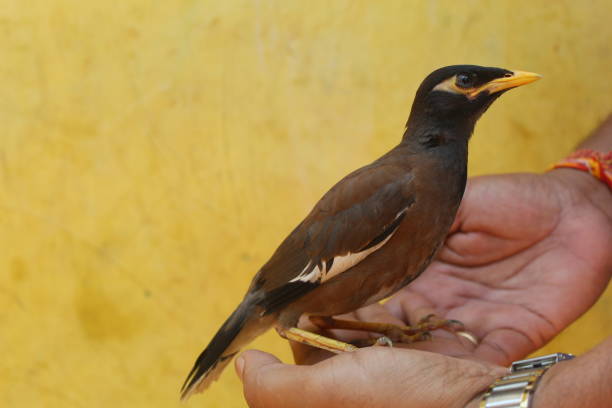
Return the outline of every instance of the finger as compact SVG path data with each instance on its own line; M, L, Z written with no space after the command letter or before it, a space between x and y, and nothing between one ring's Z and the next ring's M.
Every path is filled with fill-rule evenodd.
M245 375L252 375L246 372L250 370L259 370L268 365L282 364L280 360L271 354L254 350L248 350L237 357L234 363L235 369L238 376L242 382L245 382ZM248 363L248 369L247 366L247 361Z
M406 348L416 350L432 352L442 354L447 356L477 360L474 356L474 346L470 344L465 344L458 338L454 337L446 337L436 336L431 339L407 344L396 344L395 347Z
M354 406L376 396L377 390L375 384L385 384L382 366L386 368L383 355L379 358L367 353L357 359L355 355L361 351L339 355L315 366L294 366L282 364L277 358L266 353L251 350L244 353L237 359L236 368L242 378L245 397L250 408L292 408L305 407L330 408L339 406L341 402L347 402ZM383 380L370 381L366 375L371 372L375 377ZM383 397L388 398L389 393L383 393ZM397 360L391 359L386 356L388 362Z
M260 351L250 350L245 352L236 359L235 368L243 384L243 393L250 408L290 408L308 406L317 406L312 399L317 393L304 393L303 389L309 389L310 379L310 367L293 366L284 364L274 356Z
M523 358L532 351L537 349L540 345L536 343L524 334L516 330L510 329L497 329L483 338L480 344L474 352L474 356L483 361L506 366L512 362Z
M398 292L386 302L382 306L392 315L397 319L403 322L404 325L409 325L408 317L405 313L404 309L402 306L402 299L405 297L413 296L413 292L411 287L406 287Z
M422 295L412 290L409 295L403 296L399 299L399 305L406 320L410 325L414 325L418 324L420 320L429 315L434 314L438 314L433 304Z
M465 266L475 266L487 264L504 258L532 243L528 241L521 242L503 237L499 237L487 232L479 231L468 231L466 232L459 232L449 236L437 256L439 260L453 264Z
M418 323L420 319L430 314L435 314L436 310L434 306L426 297L410 288L405 288L383 305L391 315L408 325Z

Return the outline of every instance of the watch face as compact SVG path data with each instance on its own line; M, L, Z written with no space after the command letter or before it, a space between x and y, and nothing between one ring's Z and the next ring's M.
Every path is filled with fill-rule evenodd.
M574 355L570 354L560 353L557 353L548 355L514 362L511 367L511 371L514 372L526 370L530 370L548 367L560 361L566 360L574 358Z

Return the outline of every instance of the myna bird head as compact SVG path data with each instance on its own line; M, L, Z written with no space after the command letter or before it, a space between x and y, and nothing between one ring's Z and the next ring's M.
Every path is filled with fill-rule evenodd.
M452 131L456 133L455 137L470 136L477 120L500 95L513 88L530 83L540 78L538 74L521 71L516 71L499 68L470 65L455 65L438 69L426 77L417 91L407 125L407 132L406 137L414 133L429 132L438 128L443 131Z

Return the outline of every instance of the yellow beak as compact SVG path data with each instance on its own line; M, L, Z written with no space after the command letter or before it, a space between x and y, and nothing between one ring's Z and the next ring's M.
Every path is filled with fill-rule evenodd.
M511 75L510 75L495 79L470 92L469 96L473 98L485 90L491 94L516 87L528 84L541 78L541 75L534 73L522 71L513 71Z

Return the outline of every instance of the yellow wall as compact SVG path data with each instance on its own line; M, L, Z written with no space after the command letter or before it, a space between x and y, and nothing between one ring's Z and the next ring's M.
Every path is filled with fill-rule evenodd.
M253 273L325 190L342 175L382 154L399 140L415 89L425 75L438 66L467 62L542 72L546 79L503 97L482 120L472 142L470 174L510 171L538 171L569 151L612 107L610 3L604 0L587 2L531 0L493 1L210 1L0 0L0 351L0 405L10 407L178 407L178 389L194 358L242 295ZM549 350L584 351L610 333L612 293L610 289L598 306L559 338ZM233 369L204 396L191 401L192 406L244 407ZM254 345L289 358L287 345L271 332Z

